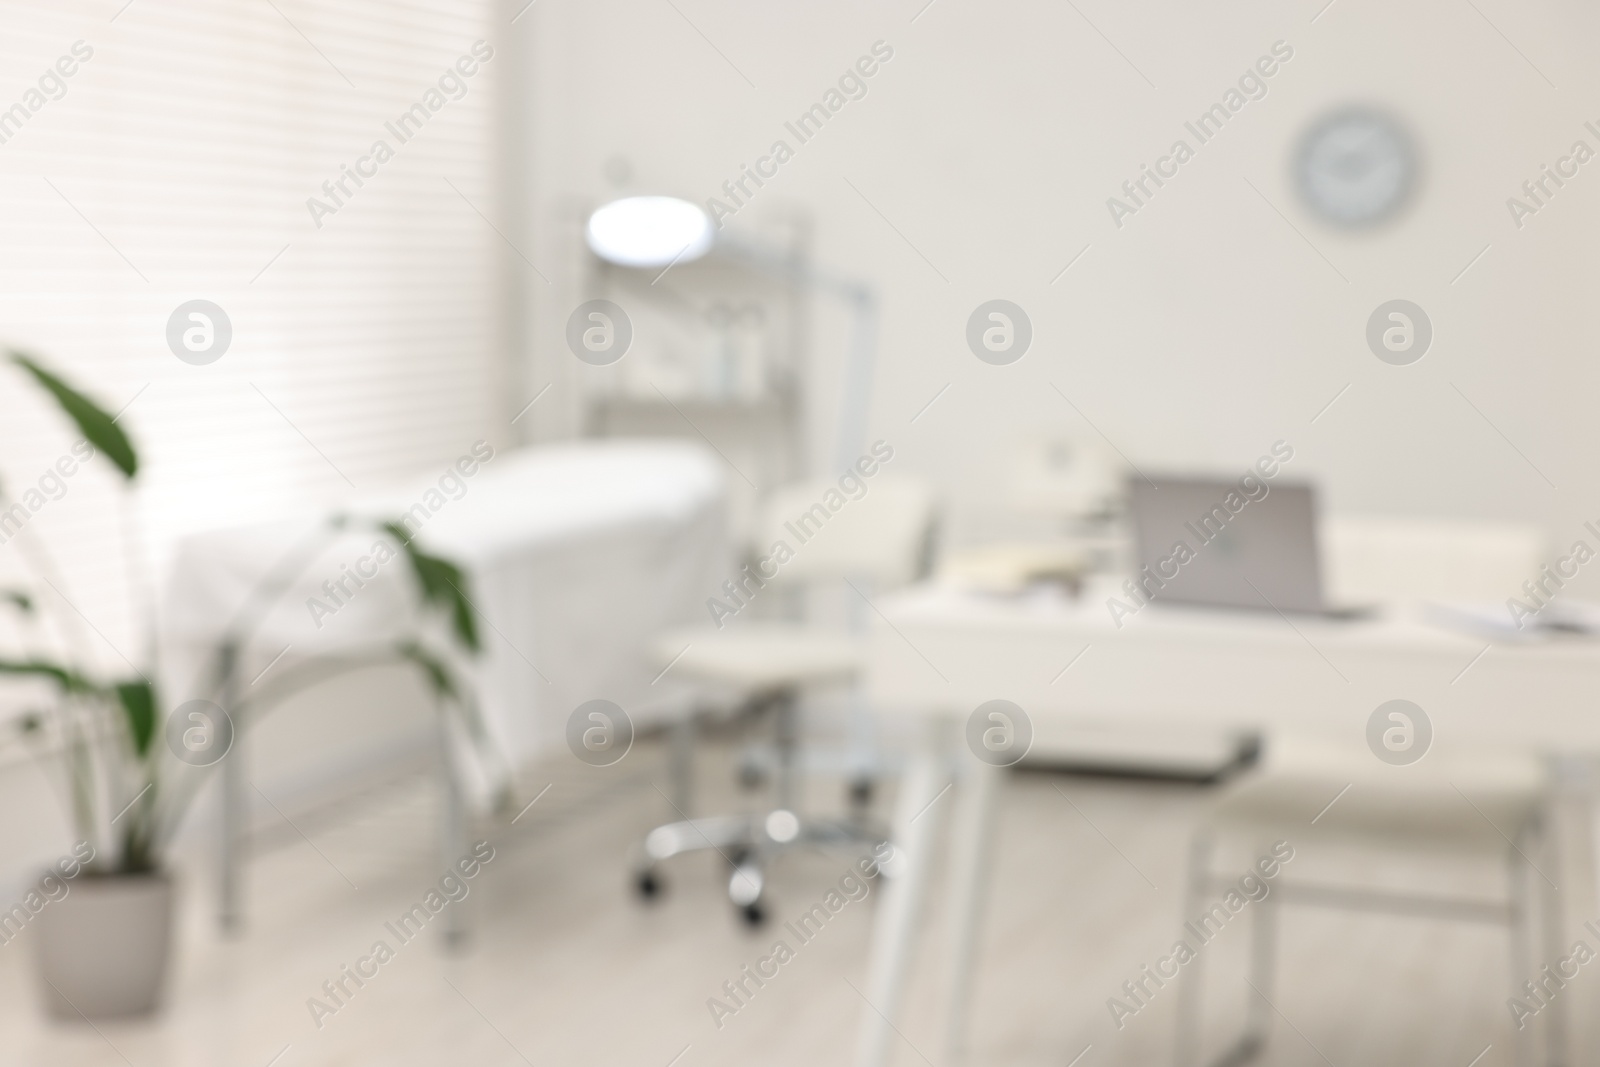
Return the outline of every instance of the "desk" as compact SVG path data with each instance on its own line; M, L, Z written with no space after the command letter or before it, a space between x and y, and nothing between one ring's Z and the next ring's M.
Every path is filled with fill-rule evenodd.
M951 1062L961 1056L968 977L982 903L986 851L1001 772L970 757L961 741L965 720L981 702L1002 697L1021 706L1034 722L1205 723L1224 729L1281 729L1360 744L1370 712L1389 698L1411 699L1430 715L1437 751L1518 745L1557 758L1570 802L1559 806L1571 888L1564 895L1571 928L1596 914L1591 758L1600 752L1600 641L1573 639L1498 644L1431 626L1401 608L1356 620L1151 606L1115 625L1104 603L1114 590L1089 591L1078 602L1051 596L1001 598L924 585L881 600L870 642L869 697L884 714L915 717L921 741L903 782L896 818L896 841L905 851L902 876L887 891L872 943L867 998L858 1056L863 1067L886 1063L914 952L917 917L932 873L928 860L942 804L918 816L955 779L960 785L953 854L955 929L945 1042Z

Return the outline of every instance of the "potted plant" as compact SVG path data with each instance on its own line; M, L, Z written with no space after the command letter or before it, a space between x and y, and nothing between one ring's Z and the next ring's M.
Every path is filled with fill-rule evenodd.
M191 732L182 721L173 726L156 684L156 650L153 635L131 674L106 678L91 658L83 619L28 589L0 588L0 608L17 614L30 652L18 656L0 651L0 676L35 680L49 696L47 710L24 715L17 723L47 759L60 759L78 846L21 906L25 916L12 921L38 927L36 960L45 1002L57 1017L90 1019L148 1012L158 1004L171 943L174 883L164 855L200 785L195 769L217 762L182 758ZM87 463L97 452L120 473L125 491L133 491L139 470L138 452L114 418L88 397L29 356L13 351L10 358L55 400L83 438L73 452ZM461 569L420 549L399 522L371 522L395 541L408 560L424 609L443 612L447 632L468 656L480 648ZM387 658L418 667L441 705L463 716L470 737L482 744L485 736L472 698L455 678L453 655L418 634L392 643ZM36 533L24 523L14 536L33 577L59 592L61 571ZM0 518L18 507L0 485ZM330 532L347 527L353 520L339 515L327 521ZM142 620L145 634L155 634L154 618ZM258 597L282 595L282 587L258 592ZM225 709L231 725L241 709Z

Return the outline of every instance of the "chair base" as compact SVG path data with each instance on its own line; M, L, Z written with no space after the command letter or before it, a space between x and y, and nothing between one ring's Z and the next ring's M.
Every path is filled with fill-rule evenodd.
M802 752L798 743L797 690L780 688L751 696L745 707L757 715L771 711L774 721L771 770L762 769L748 785L761 785L770 774L774 788L772 807L762 813L688 817L656 827L647 834L634 862L633 879L636 892L647 901L658 897L665 886L659 868L666 861L688 852L715 850L732 868L728 884L729 899L750 925L760 925L767 916L766 865L779 854L798 847L825 847L867 853L890 837L886 829L874 823L866 814L877 782L869 773L856 773L849 781L851 815L843 819L809 819L795 813L796 775ZM695 722L688 716L677 725L673 746L676 799L669 801L680 816L687 814Z
M664 886L659 867L666 861L683 854L711 849L719 853L731 867L728 889L729 900L751 926L765 922L769 900L765 870L770 861L786 851L803 847L822 847L866 853L889 837L887 830L861 818L841 820L807 820L782 807L761 814L712 816L682 820L656 827L645 838L641 856L634 868L634 887L646 900L658 896Z

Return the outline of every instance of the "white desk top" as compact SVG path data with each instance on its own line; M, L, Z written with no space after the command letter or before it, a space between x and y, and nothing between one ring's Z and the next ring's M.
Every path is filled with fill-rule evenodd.
M1556 749L1600 749L1600 641L1570 636L1502 644L1428 623L1416 610L1393 608L1370 617L1348 620L1251 612L1151 606L1115 625L1105 605L1110 589L1090 590L1079 600L1044 594L1001 598L930 585L916 587L878 601L883 617L873 631L868 687L877 706L891 712L964 716L985 699L1004 698L1017 702L1033 716L1068 716L1088 721L1206 724L1233 727L1283 726L1310 733L1344 733L1362 727L1375 706L1394 697L1413 700L1431 714L1439 739L1515 741Z

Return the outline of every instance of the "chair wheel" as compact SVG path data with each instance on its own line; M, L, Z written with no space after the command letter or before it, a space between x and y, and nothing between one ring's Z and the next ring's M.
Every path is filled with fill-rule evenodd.
M739 907L740 914L746 925L752 928L758 928L765 924L767 917L766 910L760 900Z
M661 881L653 870L644 870L636 874L634 884L635 891L642 900L653 901L660 896L664 887Z

